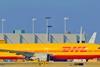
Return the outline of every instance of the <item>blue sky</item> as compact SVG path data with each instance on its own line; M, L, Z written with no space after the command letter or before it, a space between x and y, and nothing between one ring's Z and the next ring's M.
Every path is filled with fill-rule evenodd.
M33 16L37 17L37 22L35 24L35 32L40 33L44 33L46 29L45 22L45 21L44 17L48 16L52 17L49 23L49 25L50 25L54 26L51 28L51 32L54 33L63 33L64 29L63 31L64 24L63 26L64 19L63 21L64 16L68 16L70 17L70 21L69 19L67 26L68 31L69 31L73 33L79 33L81 25L82 27L83 25L84 30L87 35L88 36L92 35L93 32L97 32L98 33L97 38L97 42L99 42L100 44L100 29L99 31L100 23L100 0L0 0L0 18L5 18L6 20L6 22L4 24L4 32L12 32L12 30L17 29L22 29L27 30L25 31L29 33L32 32L32 22L31 20ZM0 31L1 33L1 29L0 27Z

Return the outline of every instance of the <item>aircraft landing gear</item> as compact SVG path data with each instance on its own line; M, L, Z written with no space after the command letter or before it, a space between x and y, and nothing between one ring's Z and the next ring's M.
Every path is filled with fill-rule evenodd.
M32 59L31 56L25 56L25 60L30 61L34 60Z

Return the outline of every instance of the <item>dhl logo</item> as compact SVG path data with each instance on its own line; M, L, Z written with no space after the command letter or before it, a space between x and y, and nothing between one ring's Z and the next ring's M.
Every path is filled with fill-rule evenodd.
M66 52L87 52L87 48L85 46L79 47L75 46L77 47L72 46L74 47L67 46L69 47L63 47L63 50L61 51Z

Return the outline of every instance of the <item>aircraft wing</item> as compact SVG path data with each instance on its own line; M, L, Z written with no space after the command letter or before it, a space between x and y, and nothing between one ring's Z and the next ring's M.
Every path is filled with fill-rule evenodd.
M33 56L34 52L24 51L11 50L4 49L0 49L0 52L7 52L12 53L16 53L16 55L20 55L27 56Z
M1 49L0 48L0 52L6 52L15 53L19 52L20 53L32 53L34 52L25 51L21 51L13 50Z

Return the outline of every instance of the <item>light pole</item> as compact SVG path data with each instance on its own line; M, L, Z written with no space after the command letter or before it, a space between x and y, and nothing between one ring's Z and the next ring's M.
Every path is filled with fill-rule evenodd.
M46 31L48 42L49 40L49 30L48 27L49 29L48 22L50 18L51 20L51 17L45 17L46 23Z
M69 17L64 17L64 33L65 33L69 32L67 30L67 22L69 19Z
M50 34L50 28L53 26L48 25L48 40L51 44L51 40L49 39L51 39Z
M81 25L80 32L80 38L79 43L82 43L82 39L83 29Z
M35 33L35 21L37 20L34 16L32 19L32 26L33 24L32 29L33 27L32 31L34 35Z
M2 30L1 29L3 35L4 32L4 21L5 23L6 19L1 19L1 24Z

